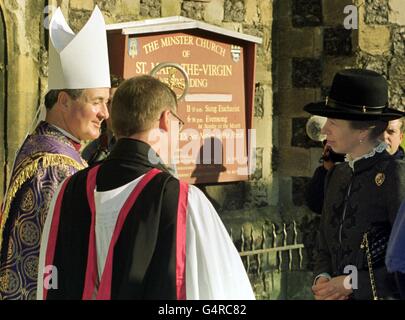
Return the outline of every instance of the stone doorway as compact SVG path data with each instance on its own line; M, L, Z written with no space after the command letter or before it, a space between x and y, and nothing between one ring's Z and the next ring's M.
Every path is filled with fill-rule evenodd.
M7 175L7 148L8 150L7 143L7 92L6 94L7 86L7 49L6 28L5 21L2 9L0 7L0 200L3 196L4 192L6 183L8 178Z

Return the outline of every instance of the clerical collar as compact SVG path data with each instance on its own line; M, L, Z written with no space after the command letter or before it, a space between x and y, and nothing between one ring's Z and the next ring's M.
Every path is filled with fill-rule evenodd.
M81 144L81 141L65 130L60 128L57 126L53 124L50 125L52 126L59 131L64 135L73 141L77 143Z
M373 148L370 152L364 155L353 159L350 155L347 154L345 157L345 160L351 168L353 171L354 169L354 163L362 159L365 159L373 157L376 153L381 153L385 151L387 149L388 145L384 142L380 142L377 146Z

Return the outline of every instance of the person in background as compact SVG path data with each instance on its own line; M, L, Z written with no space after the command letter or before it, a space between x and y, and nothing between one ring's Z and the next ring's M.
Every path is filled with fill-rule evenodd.
M392 229L388 245L386 258L385 260L388 271L395 274L395 279L400 292L401 299L405 300L405 200L401 205Z
M401 145L404 135L405 129L405 121L404 117L399 119L393 120L389 122L388 126L383 135L384 140L388 145L387 149L388 153L392 155L397 159L404 159L405 154L403 149Z
M305 196L306 204L310 210L320 215L322 213L322 209L324 200L324 189L325 181L328 171L334 167L338 163L344 162L344 155L342 154L335 153L329 145L328 145L326 140L323 141L324 146L323 153L321 159L322 165L317 168L314 173L306 189Z
M405 224L405 202L403 202L397 215L390 238L387 251L386 262L387 267L390 272L395 272L396 281L400 291L401 299L405 299ZM400 120L391 121L389 127L386 131L384 137L389 146L388 150L395 158L404 159L404 151L400 145L402 141L405 129L404 118L398 119ZM397 147L399 150L395 151Z

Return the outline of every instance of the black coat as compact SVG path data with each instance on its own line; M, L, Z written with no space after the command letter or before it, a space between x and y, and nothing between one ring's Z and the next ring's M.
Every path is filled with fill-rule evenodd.
M400 205L405 196L405 161L395 159L385 151L370 158L356 161L354 165L354 171L350 168L348 163L339 164L329 171L325 184L325 196L318 241L317 255L314 276L326 272L333 276L344 275L345 267L351 265L356 266L358 270L358 289L354 290L353 299L372 299L371 285L364 252L361 248L363 234L375 224L382 224L387 222L392 225ZM375 270L376 283L378 295L382 297L392 297L396 287L391 285L390 279L384 265Z
M328 171L322 164L315 171L306 189L305 194L305 198L306 204L310 210L318 214L321 214L324 200L324 189L325 181ZM400 160L404 159L405 155L403 148L400 146L397 151L393 156L396 159Z
M324 200L324 187L325 181L328 171L322 164L315 171L307 187L305 192L305 196L306 204L310 210L318 214L321 214Z

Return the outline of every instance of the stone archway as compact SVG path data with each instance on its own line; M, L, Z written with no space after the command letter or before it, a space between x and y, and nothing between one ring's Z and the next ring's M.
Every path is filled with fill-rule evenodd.
M6 160L8 156L7 151L8 150L7 143L7 91L7 49L6 26L5 21L2 9L0 7L0 197L2 197L4 193L5 185L8 178L7 175L7 165Z

